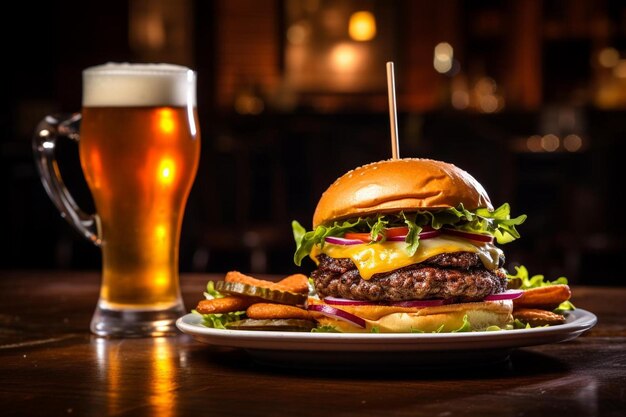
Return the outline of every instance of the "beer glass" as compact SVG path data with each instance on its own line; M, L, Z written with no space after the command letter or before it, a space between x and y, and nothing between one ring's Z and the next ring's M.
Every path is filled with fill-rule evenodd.
M197 171L200 153L200 135L196 105L196 73L186 67L164 64L124 64L111 63L85 69L82 74L83 92L81 113L66 117L48 116L37 126L33 141L35 158L44 187L64 218L84 236L100 247L102 252L102 278L99 299L91 323L91 331L99 336L122 337L160 336L176 333L175 320L185 313L179 287L178 262L179 239L186 201ZM81 166L94 201L97 214L90 215L80 209L64 185L54 154L57 140L64 136L78 142Z

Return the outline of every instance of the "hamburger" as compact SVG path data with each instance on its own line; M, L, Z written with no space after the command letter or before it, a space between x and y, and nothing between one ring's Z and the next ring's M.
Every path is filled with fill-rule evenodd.
M306 306L315 316L321 329L345 332L445 332L483 330L495 327L503 328L512 321L512 294L508 293L504 252L496 245L508 243L520 237L515 227L525 222L525 214L511 219L509 204L494 208L483 186L467 172L450 163L427 159L391 159L368 164L348 172L339 178L323 193L314 212L312 230L308 231L296 221L292 222L296 248L293 261L299 266L308 255L317 266L310 275L313 288Z

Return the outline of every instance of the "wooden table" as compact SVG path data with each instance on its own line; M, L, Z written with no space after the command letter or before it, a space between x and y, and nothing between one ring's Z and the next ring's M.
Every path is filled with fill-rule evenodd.
M516 416L543 415L556 417L595 416L625 416L626 410L626 288L573 287L574 304L597 314L599 322L593 329L573 341L514 350L509 363L478 368L426 371L401 369L385 372L368 370L335 372L264 367L258 365L241 351L213 350L185 335L167 338L110 340L93 337L87 329L97 298L99 279L98 273L0 272L0 415L83 416L177 415L238 416L416 416ZM199 300L207 280L220 277L205 275L184 275L181 281L188 310Z

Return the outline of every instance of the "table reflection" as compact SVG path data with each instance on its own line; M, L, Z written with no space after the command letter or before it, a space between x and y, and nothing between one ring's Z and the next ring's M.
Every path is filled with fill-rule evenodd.
M599 395L601 387L596 377L588 374L575 372L570 374L553 378L549 376L543 377L539 374L540 382L528 383L524 376L518 376L505 382L501 381L501 389L490 392L480 393L481 388L477 387L470 397L460 396L446 403L451 409L464 409L470 411L475 415L493 415L494 405L491 400L493 396L512 397L520 401L504 401L498 404L498 415L515 416L523 414L520 408L522 403L524 411L531 415L542 415L542 410L549 408L557 409L566 403L569 415L592 416L598 416L600 400ZM432 410L438 410L440 405L432 404Z
M177 385L177 372L180 359L178 350L175 345L175 339L162 337L143 339L136 339L131 342L136 346L131 346L128 341L94 338L93 343L97 359L98 375L106 392L106 405L108 414L113 415L139 407L148 407L153 415L165 417L172 416L177 405L176 389ZM139 352L136 347L137 342L143 346Z
M599 415L598 405L599 403L599 383L595 376L584 373L576 373L565 376L547 380L538 384L529 385L515 390L515 391L523 394L532 395L537 399L542 398L567 398L572 401L569 405L571 411L577 411L577 414L582 415L595 416ZM537 407L541 407L541 402L537 402Z

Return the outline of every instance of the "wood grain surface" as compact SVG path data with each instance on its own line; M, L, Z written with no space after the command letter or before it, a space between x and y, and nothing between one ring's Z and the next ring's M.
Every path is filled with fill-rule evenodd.
M440 370L374 369L365 368L348 371L302 370L295 366L285 369L257 365L245 352L207 347L186 335L149 339L102 339L89 334L89 322L98 296L99 274L92 272L31 272L0 271L0 402L3 416L122 416L141 415L168 416L442 416L624 416L626 410L626 288L573 287L573 300L576 305L598 315L598 325L574 341L514 350L509 361L500 365ZM193 308L202 295L207 279L221 279L219 275L183 275L181 281L187 309Z

